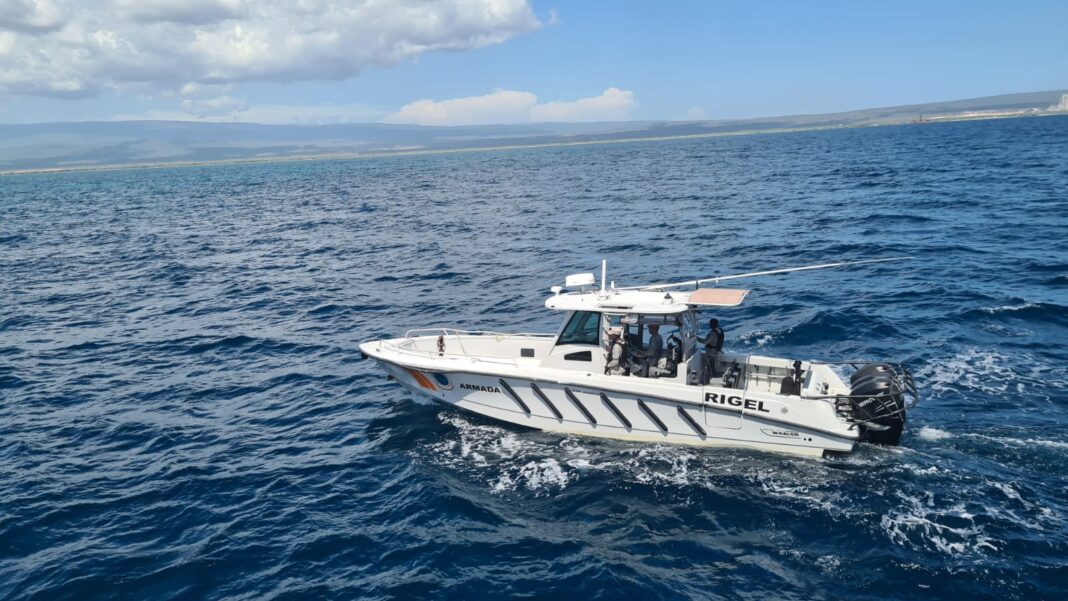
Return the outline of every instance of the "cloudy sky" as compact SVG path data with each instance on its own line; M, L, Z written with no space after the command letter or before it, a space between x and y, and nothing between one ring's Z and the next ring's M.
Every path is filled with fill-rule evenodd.
M440 125L553 121L732 118L833 111L1068 87L1065 25L1068 21L1068 1L883 2L826 1L800 2L727 1L659 2L528 0L0 0L0 123L84 120L165 119L283 123L378 122Z

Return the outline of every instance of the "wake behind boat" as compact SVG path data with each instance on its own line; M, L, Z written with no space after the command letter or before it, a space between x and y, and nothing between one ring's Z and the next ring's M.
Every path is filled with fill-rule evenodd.
M860 441L897 445L909 410L919 398L910 372L900 364L865 361L822 362L739 354L722 351L723 333L712 319L708 335L700 337L698 311L740 306L750 291L715 286L723 281L799 271L900 260L893 258L827 264L627 288L607 287L604 261L599 289L592 273L568 275L563 286L553 286L545 307L566 313L556 334L517 334L449 329L410 330L404 337L360 344L361 353L376 360L391 377L409 389L450 405L502 421L547 431L634 441L741 447L816 456L831 452L851 452Z

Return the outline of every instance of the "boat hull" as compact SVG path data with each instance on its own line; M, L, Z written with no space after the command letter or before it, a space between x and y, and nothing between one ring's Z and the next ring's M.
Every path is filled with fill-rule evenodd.
M622 387L609 387L572 381L550 381L514 375L420 369L376 358L379 364L400 384L415 393L427 396L442 403L507 423L561 434L608 438L628 441L679 444L707 447L739 447L775 452L818 457L828 452L851 452L854 448L856 435L831 432L794 423L770 413L781 405L775 401L752 398L733 407L706 402L718 394L715 387L691 386L687 398L669 398L626 389L627 381L621 381Z

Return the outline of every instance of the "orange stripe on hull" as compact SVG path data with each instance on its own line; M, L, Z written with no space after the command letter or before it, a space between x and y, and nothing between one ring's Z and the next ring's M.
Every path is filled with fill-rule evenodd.
M435 391L436 387L434 385L425 375L420 372L409 369L406 369L421 386L431 391Z

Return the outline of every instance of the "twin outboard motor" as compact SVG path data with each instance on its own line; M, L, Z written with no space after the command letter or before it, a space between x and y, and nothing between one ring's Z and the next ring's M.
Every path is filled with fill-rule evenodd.
M899 365L900 373L891 365L886 363L872 363L863 366L853 373L850 379L851 390L850 397L854 418L862 428L862 440L878 444L896 445L900 439L906 420L906 408L905 395L908 394L915 398L915 387L907 370Z

